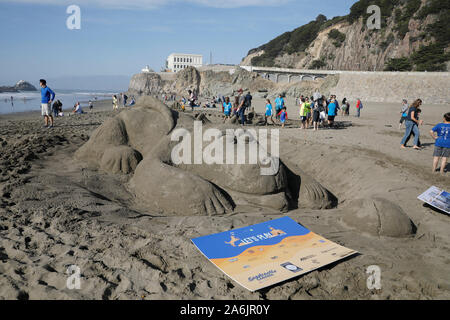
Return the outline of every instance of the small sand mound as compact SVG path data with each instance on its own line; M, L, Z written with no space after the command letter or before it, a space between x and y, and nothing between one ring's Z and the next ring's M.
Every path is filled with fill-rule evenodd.
M401 237L406 237L414 234L414 224L400 206L385 199L377 198L372 199L360 199L352 201L346 210L342 220L346 225L372 235L378 236Z

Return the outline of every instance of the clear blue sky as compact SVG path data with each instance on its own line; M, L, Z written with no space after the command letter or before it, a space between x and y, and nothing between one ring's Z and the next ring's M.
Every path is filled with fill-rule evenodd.
M1 34L0 85L12 84L21 79L33 81L42 77L47 78L102 75L118 75L129 76L140 71L147 64L158 72L164 64L166 57L172 52L195 53L204 54L204 63L209 63L209 54L212 50L214 63L238 64L250 49L261 45L281 34L309 22L321 13L330 18L348 13L351 6L356 0L212 0L43 0L0 0L0 26ZM66 26L68 15L65 10L71 3L81 7L81 30L68 30Z

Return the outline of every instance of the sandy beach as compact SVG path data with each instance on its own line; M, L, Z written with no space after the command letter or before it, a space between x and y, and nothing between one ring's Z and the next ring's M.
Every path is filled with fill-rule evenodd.
M92 113L57 118L53 129L43 128L43 122L37 111L0 116L0 298L11 299L266 299L450 299L450 281L448 274L450 251L449 216L423 204L416 197L433 185L450 191L449 166L444 176L431 172L434 143L428 133L449 110L447 105L423 105L424 126L420 128L423 150L417 151L411 148L399 149L404 130L398 130L401 104L365 103L361 118L354 117L355 102L351 101L351 117L337 117L338 122L346 121L347 125L339 129L299 130L298 110L293 100L287 99L289 121L286 128L280 131L280 152L282 157L311 175L338 198L338 207L328 210L298 209L276 214L248 206L238 207L231 213L213 216L170 216L140 208L124 185L131 179L128 175L111 175L93 169L74 158L74 154L100 125L124 109L113 112L110 101L97 102ZM331 265L278 285L252 293L239 286L220 271L195 248L189 239L275 219L285 215L289 216L314 232L345 247L358 251L359 255ZM407 214L414 224L414 234L399 238L370 234L345 223L346 214L358 209L360 199L378 199L395 203ZM372 265L380 266L382 289L368 290L366 268ZM78 265L81 271L81 289L68 290L66 269L71 265ZM221 120L217 110L202 110L194 110L203 113L213 121ZM264 100L255 98L253 105L258 113L264 111Z

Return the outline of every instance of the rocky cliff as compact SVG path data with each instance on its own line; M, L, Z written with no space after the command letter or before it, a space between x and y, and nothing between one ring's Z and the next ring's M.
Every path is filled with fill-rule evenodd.
M159 94L163 92L163 86L165 82L160 76L156 73L143 72L135 75L134 74L130 82L128 93L131 95L139 96L143 95L154 96Z
M29 83L23 80L19 80L21 81L17 82L14 88L19 91L37 91L36 87L35 87Z
M132 95L138 96L143 95L156 95L165 93L169 94L176 93L179 95L186 96L188 90L195 90L200 96L209 97L223 95L231 95L240 88L254 92L261 90L265 91L272 90L276 85L272 82L262 78L255 73L249 72L237 66L227 71L216 71L209 69L204 69L201 71L192 67L187 68L178 73L171 79L164 74L152 73L143 73L134 75L131 79L128 92Z
M448 24L450 17L450 1L432 0L360 0L352 6L349 15L328 20L325 16L319 15L315 21L280 36L266 44L258 48L250 50L248 56L243 59L241 65L246 65L308 69L349 70L358 71L444 71L448 70L450 58L450 35ZM372 14L367 14L367 8L374 3L381 8L381 29L368 30L367 21Z

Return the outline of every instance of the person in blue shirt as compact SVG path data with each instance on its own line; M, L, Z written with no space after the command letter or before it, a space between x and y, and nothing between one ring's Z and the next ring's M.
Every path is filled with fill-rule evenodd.
M231 118L232 104L229 97L227 97L226 96L225 101L223 104L223 108L225 117L224 118L224 122L228 119L230 119Z
M333 127L334 121L338 111L338 108L336 100L333 98L330 102L328 106L328 123L330 127Z
M441 164L440 173L443 175L447 164L447 161L450 156L450 112L445 114L443 120L444 122L437 125L430 131L430 135L435 139L435 147L433 163L433 173L436 172L439 161L441 158Z
M265 115L265 124L267 127L268 123L268 118L270 117L272 124L276 125L273 119L273 108L270 99L267 99L266 101L266 105L265 110L266 108Z
M278 116L280 116L280 121L282 125L282 128L286 127L285 126L286 120L288 119L287 110L286 106L285 105L279 113Z
M40 79L41 93L41 113L43 117L44 115L45 128L52 128L54 123L54 120L51 111L51 107L52 103L55 98L55 93L48 87L47 86L46 80L42 79ZM50 127L49 124L49 118L50 120Z
M278 119L278 115L285 105L285 102L281 94L275 100L275 109Z

